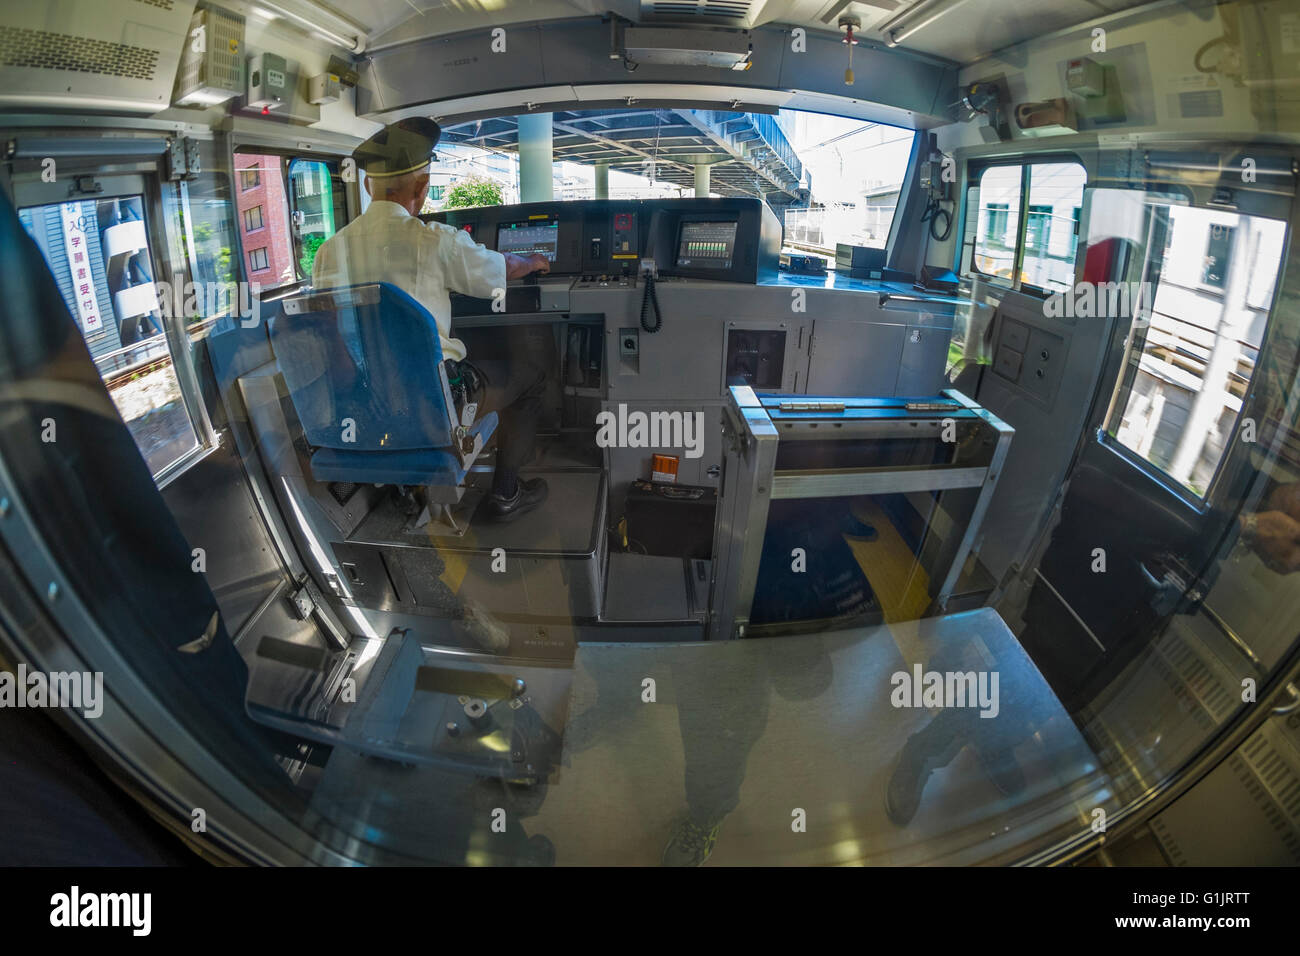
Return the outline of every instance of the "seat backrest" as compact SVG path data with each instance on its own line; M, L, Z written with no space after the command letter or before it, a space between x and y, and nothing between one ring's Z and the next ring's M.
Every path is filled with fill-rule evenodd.
M442 370L443 354L435 321L428 311L408 294L388 283L372 283L331 290L323 290L281 301L281 310L269 320L270 341L295 408L311 446L356 451L373 451L442 448L453 444L453 420Z

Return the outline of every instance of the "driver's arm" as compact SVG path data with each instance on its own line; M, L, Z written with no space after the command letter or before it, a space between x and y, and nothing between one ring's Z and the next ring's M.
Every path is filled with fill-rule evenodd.
M512 253L502 253L506 261L507 280L522 278L534 272L545 274L549 272L550 263L544 255L535 253L528 256L519 256Z
M524 276L534 271L549 269L549 264L543 255L523 257L492 251L477 243L466 232L458 231L455 236L445 236L436 244L436 259L430 266L439 270L448 289L478 298L492 297L498 287L504 287L506 281Z

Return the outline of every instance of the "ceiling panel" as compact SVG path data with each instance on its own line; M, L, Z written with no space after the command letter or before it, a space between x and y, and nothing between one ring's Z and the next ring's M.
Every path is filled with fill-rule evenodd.
M835 31L838 18L844 14L856 15L863 22L859 34L864 42L882 42L881 27L903 17L899 24L905 28L932 11L943 11L939 17L906 39L902 47L966 64L992 52L1037 36L1077 25L1114 12L1145 5L1150 0L331 0L329 6L366 27L373 45L382 46L428 36L528 22L615 13L630 20L751 28L771 24L789 24L817 31Z

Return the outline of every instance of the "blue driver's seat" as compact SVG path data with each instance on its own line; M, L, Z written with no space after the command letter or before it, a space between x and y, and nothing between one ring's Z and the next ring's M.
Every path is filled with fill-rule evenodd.
M465 476L498 424L493 412L476 421L477 405L470 403L457 412L447 376L437 326L429 312L408 294L388 283L371 283L330 290L322 290L283 300L269 322L270 342L311 451L310 473L318 481L398 485L405 493L409 488L421 510L415 526L422 526L437 516L459 533L452 511L465 492Z

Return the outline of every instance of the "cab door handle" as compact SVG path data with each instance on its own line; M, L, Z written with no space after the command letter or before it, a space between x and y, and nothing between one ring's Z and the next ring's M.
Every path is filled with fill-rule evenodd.
M1286 716L1300 709L1300 689L1297 688L1294 682L1289 682L1284 688L1292 699L1290 703L1276 706L1272 708L1271 713L1276 716Z

